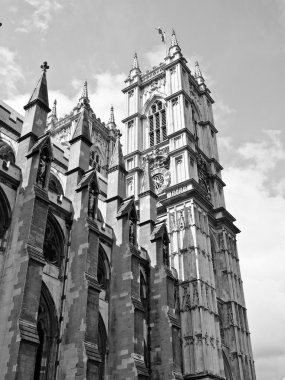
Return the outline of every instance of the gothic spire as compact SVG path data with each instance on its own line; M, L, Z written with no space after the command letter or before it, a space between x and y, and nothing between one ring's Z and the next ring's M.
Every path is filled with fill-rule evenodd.
M198 61L196 61L195 64L195 73L194 75L197 82L201 90L205 90L206 87L204 81L205 83L205 81L201 72Z
M83 85L82 93L80 98L79 101L82 105L83 103L85 104L89 104L88 92L87 81L85 81Z
M71 138L70 143L80 139L84 140L90 145L92 145L89 127L88 115L88 111L86 107L86 104L83 104L83 107L76 126L74 132L72 139Z
M137 53L135 53L134 56L133 62L132 69L136 69L140 70L138 60Z
M114 109L112 104L110 111L110 115L109 120L107 124L107 125L110 129L114 128L115 130L116 126L114 115Z
M51 113L52 117L56 118L57 120L57 101L55 98L53 105Z
M155 193L155 188L153 180L150 173L149 162L149 160L148 155L146 158L144 171L142 180L141 193L143 193L149 191Z
M57 100L55 98L51 112L48 117L47 124L47 130L51 130L53 129L55 124L58 120L57 115L57 107L56 109L57 104Z
M34 104L38 104L42 107L43 107L46 112L50 112L48 97L47 83L46 76L46 72L49 67L46 61L41 65L42 72L43 71L41 76L29 100L27 104L27 105L24 106L24 110L26 110L33 106Z
M175 31L174 32L174 28L172 31L171 44L170 46L172 47L177 46L179 46L178 43Z
M130 79L134 79L135 77L140 76L141 72L138 61L137 53L134 54L134 55L132 67L130 71L129 77Z
M110 171L113 167L114 168L120 167L125 170L125 165L122 150L121 144L120 140L121 134L119 130L117 130L116 139L116 141L111 159L110 158L109 169Z
M181 50L181 49L178 43L176 35L174 30L173 29L172 34L171 41L169 50L169 54L172 58L174 55L178 55L178 57L182 57Z
M198 61L196 61L195 64L195 78L202 77L202 75L199 65Z

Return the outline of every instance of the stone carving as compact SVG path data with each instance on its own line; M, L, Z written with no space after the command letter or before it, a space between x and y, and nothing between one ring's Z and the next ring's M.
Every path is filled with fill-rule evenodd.
M129 226L129 243L133 245L135 244L135 226L133 221L131 220L130 219Z
M47 174L48 164L49 160L48 153L46 149L44 149L41 153L39 161L39 165L37 175L36 182L43 188L45 187Z
M198 178L199 183L204 190L206 191L208 199L211 199L210 184L210 174L208 170L207 165L201 154L199 153L197 160Z
M184 291L183 294L181 305L181 310L179 311L189 311L191 308L191 304L189 288L188 287L184 287L183 290Z
M96 211L96 207L97 199L96 194L97 196L95 189L95 185L92 183L89 190L88 208L88 215L91 219L95 219Z

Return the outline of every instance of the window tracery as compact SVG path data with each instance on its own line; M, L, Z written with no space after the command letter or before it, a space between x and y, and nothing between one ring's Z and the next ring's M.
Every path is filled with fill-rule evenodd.
M159 144L161 142L166 140L167 138L166 117L166 113L165 106L161 101L157 100L151 107L150 110L150 114L148 118L149 124L149 145L152 146Z
M47 221L44 240L43 250L43 254L46 261L51 264L58 266L60 266L60 262L62 257L63 257L63 243L62 238L57 226L56 227L56 223L50 215L49 215L47 219Z
M0 158L5 161L8 161L14 164L15 162L15 156L13 150L10 145L9 145L5 142L2 140L0 140Z
M50 176L48 190L53 192L57 194L58 195L62 195L63 193L63 189L59 181L53 173L50 173Z

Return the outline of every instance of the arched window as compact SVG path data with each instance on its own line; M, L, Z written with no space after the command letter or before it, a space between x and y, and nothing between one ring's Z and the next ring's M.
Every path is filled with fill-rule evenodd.
M13 150L10 145L7 144L7 143L0 139L0 157L2 160L9 161L14 164L15 162L15 156Z
M194 109L192 105L192 118L193 128L195 139L197 142L199 138L198 135L198 118L197 113Z
M101 358L101 362L99 365L98 376L98 380L104 380L105 376L104 377L105 371L105 360L107 348L107 334L104 322L102 318L100 313L99 312L98 331L98 348Z
M55 374L56 368L55 369L56 358L57 340L59 336L59 325L54 302L48 289L43 282L38 312L37 327L39 338L39 345L37 349L34 376L34 380L52 379L55 378Z
M53 192L57 194L58 195L62 195L63 193L63 189L60 182L53 173L50 173L49 185L48 190Z
M11 218L11 211L10 207L9 202L4 192L0 186L0 252L4 252L6 247L6 245L7 231L10 224Z
M105 301L109 301L109 290L110 270L109 261L107 256L104 250L100 244L99 249L98 261L97 276L98 282L102 290L105 291ZM104 292L101 292L100 297L101 299L101 294Z
M149 304L148 289L147 282L145 276L141 271L140 274L140 298L144 309L143 322L143 347L144 359L146 367L148 368L150 363L149 342L148 321L148 311L149 307L148 302Z
M158 100L151 106L148 119L149 123L149 143L150 147L160 143L161 142L167 139L166 116L166 112L164 104L160 101Z
M63 235L56 219L49 213L47 220L45 234L43 249L43 254L46 261L51 264L58 266L60 266L64 253L64 244Z
M100 153L98 152L97 147L96 149L94 145L90 150L89 165L94 168L100 173L103 165L103 160Z

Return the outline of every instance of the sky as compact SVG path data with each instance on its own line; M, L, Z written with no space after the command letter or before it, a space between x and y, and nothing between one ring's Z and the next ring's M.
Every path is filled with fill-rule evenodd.
M50 103L57 99L58 116L63 116L71 111L79 99L83 82L87 79L91 105L97 117L104 121L108 121L110 105L114 105L117 125L124 116L124 101L121 90L131 67L133 55L137 52L142 72L159 64L164 59L164 48L155 27L161 26L167 33L166 37L168 43L174 27L183 54L192 69L197 58L215 102L214 107L215 126L219 130L218 141L224 181L227 185L225 191L227 210L237 218L236 224L242 231L238 236L238 246L257 376L257 380L285 380L285 220L283 216L285 211L285 136L283 124L284 113L285 63L285 0L143 0L0 0L1 9L0 48L0 98L23 114L23 109L40 75L40 66L45 59L49 62L48 81Z

